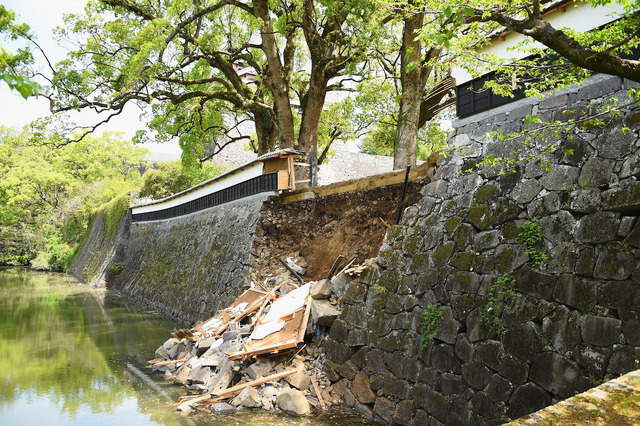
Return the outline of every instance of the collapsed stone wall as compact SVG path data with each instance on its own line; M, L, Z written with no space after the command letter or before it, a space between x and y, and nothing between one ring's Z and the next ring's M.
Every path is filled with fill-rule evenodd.
M605 380L637 368L640 357L640 145L640 112L636 101L602 127L585 126L573 133L575 137L551 136L523 145L523 139L496 141L484 135L501 128L507 133L523 130L523 117L534 113L547 120L568 119L613 95L626 101L629 82L620 79L598 77L588 84L536 100L526 99L473 121L461 122L450 139L457 152L440 158L434 179L423 188L424 199L407 209L400 225L389 230L374 267L350 283L342 300L343 309L323 344L326 352L326 372L349 406L385 422L401 424L495 424L527 414ZM521 160L510 171L505 166L472 168L488 155L505 156L520 148ZM421 326L437 317L434 312L443 314L432 340L422 336ZM542 241L528 248L522 226L539 231ZM550 161L551 171L539 166L541 157ZM557 148L551 155L541 154L551 143Z
M342 266L352 257L356 258L353 264L361 264L364 260L377 256L388 225L396 222L403 190L402 183L381 187L365 189L289 203L282 202L281 198L273 197L263 207L258 224L257 237L253 249L254 256L252 269L256 278L261 281L269 274L282 267L277 259L296 252L305 259L308 266L304 277L306 281L326 278L336 258L341 254L346 258ZM424 181L417 182L413 181L408 183L404 205L411 205L421 198L420 190Z
M135 299L141 300L173 318L191 323L208 318L237 297L248 284L246 278L251 259L250 253L253 242L260 209L266 197L257 196L222 205L196 213L162 221L134 222L130 226L121 272L109 284L109 288L114 288Z

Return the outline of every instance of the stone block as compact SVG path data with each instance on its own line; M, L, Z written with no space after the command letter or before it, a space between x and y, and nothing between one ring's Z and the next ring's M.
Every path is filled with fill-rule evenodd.
M576 274L585 276L589 277L593 277L593 272L595 264L596 258L596 252L594 247L586 245L584 245L579 248L579 255L576 264L576 268L575 270Z
M601 191L596 188L592 188L584 189L580 188L572 191L569 194L569 200L566 208L570 211L582 214L593 213L597 211L600 206L601 200Z
M311 303L311 314L313 323L318 325L325 326L331 326L340 313L338 309L327 300L321 300L313 299ZM358 326L360 326L363 319L366 321L366 317L364 318L359 318L357 322ZM346 317L344 321L348 321Z
M476 362L467 363L462 366L462 375L465 381L472 387L478 390L484 390L489 383L494 373L481 362L475 361Z
M513 355L521 361L529 362L538 354L544 350L544 342L535 326L532 322L526 322L507 329L504 335L503 343L506 353Z
M327 279L323 279L316 282L313 286L310 294L313 299L328 299L332 292L331 289L331 281Z
M443 395L460 394L465 393L463 392L469 388L467 384L461 375L447 373L443 373L441 377L441 389Z
M581 337L579 323L579 315L563 306L559 305L550 315L543 318L542 334L551 344L558 353L565 353L573 349L575 345L579 343Z
M369 380L366 374L360 371L358 371L355 376L351 385L351 389L354 395L361 403L366 404L370 404L375 402L376 396L371 389L369 385Z
M521 292L535 297L550 301L552 298L552 294L556 285L557 279L555 276L540 273L528 266L524 266L517 271L514 277L516 282L517 289Z
M257 391L251 386L243 389L238 396L234 398L231 404L238 407L255 408L261 407L262 403L261 398Z
M636 138L632 132L627 132L624 136L620 131L618 127L610 131L599 133L592 143L597 150L600 157L615 159L623 158L630 153Z
M631 311L637 311L640 304L640 286L636 283L632 281L610 281L602 284L599 289L598 294L598 303L606 308L630 310Z
M575 240L579 242L600 244L609 242L617 239L617 233L620 223L620 215L613 212L597 212L585 216L580 219L577 225L575 235Z
M577 183L583 188L588 187L604 187L610 184L613 174L613 168L615 164L615 161L592 156L583 166Z
M495 248L499 244L500 238L500 231L496 230L487 231L478 233L474 236L474 248L476 252L481 252Z
M509 405L507 413L508 417L515 419L539 410L551 404L552 400L548 392L533 383L527 383L516 389L509 400Z
M514 387L512 383L506 379L497 374L494 374L485 390L490 399L495 402L507 402L512 394Z
M461 360L466 363L471 362L473 359L475 351L473 347L469 342L466 337L462 335L458 335L455 345L455 355Z
M500 361L504 356L504 350L503 346L500 342L492 340L487 340L479 343L476 351L478 360L482 361L486 365L496 371L498 370L500 365Z
M629 234L625 239L624 242L629 245L636 248L640 248L640 219L638 222L637 220L635 225Z
M612 353L612 348L596 347L582 343L579 343L572 352L573 358L577 361L579 366L587 371L591 375L599 377L604 377L606 373L610 357Z
M351 281L351 277L346 274L341 274L336 276L331 279L331 291L335 294L340 298L344 296L346 289L348 285Z
M572 243L562 243L555 246L547 253L548 259L544 261L543 266L546 272L553 274L574 273L575 268L579 253L579 249L577 245Z
M512 355L507 354L501 358L498 372L502 376L506 378L517 385L521 385L525 383L528 377L529 372L529 368L527 364L520 361Z
M637 214L640 210L640 181L639 181L632 178L620 181L619 186L608 190L602 193L602 209L616 211L632 215Z
M573 240L573 235L575 231L576 221L569 212L562 210L550 216L543 217L539 223L542 236L547 240L557 244Z
M619 313L623 321L622 327L622 331L625 339L628 344L636 346L640 346L640 321L636 312L628 311L621 311Z
M410 400L406 400L398 403L392 417L392 423L407 426L413 425L412 424L413 413L415 405L414 401Z
M517 202L521 204L526 204L532 201L540 192L542 188L541 184L537 180L533 179L526 179L516 184L513 190L511 191L510 196L512 198Z
M589 388L589 380L585 377L581 376L580 369L574 365L571 361L553 352L546 352L535 357L532 363L530 374L530 379L534 382L554 395L564 398L572 396L577 392L581 392Z
M483 308L477 308L469 313L466 320L466 324L469 341L473 343L477 341L491 338L495 336L497 332L496 329L482 320L482 312Z
M455 344L458 333L462 325L454 318L453 313L450 307L446 306L442 308L442 318L439 326L435 336L436 339L441 340L449 344Z
M622 167L619 176L622 180L623 179L633 176L637 176L640 175L640 153L634 152L633 154L626 158L622 165Z
M400 380L396 377L392 375L387 375L384 379L382 388L378 394L382 393L382 395L388 396L393 398L399 400L405 399L408 394L409 390L408 386L406 381Z
M638 369L638 365L636 361L640 360L640 347L636 347L624 345L615 345L613 348L613 353L611 357L607 371L613 374L625 374L631 371Z
M379 417L387 423L391 424L396 408L396 404L393 402L383 397L377 397L373 409L374 414Z
M293 389L288 389L279 394L276 401L279 408L289 414L301 416L306 415L310 413L310 407L305 395L300 391Z
M552 170L544 174L540 180L540 181L544 188L550 191L565 191L576 184L580 173L580 169L576 167L565 165L555 165Z
M366 366L366 371L374 373L381 374L387 372L387 368L385 364L382 351L378 349L371 349L367 354L365 358Z
M477 292L480 285L480 281L477 274L471 272L461 271L457 271L447 277L445 282L445 286L446 290L456 292L473 294Z
M455 355L452 345L442 344L440 345L435 345L431 352L430 362L431 366L442 372L460 373L460 362Z
M618 236L622 237L626 237L630 235L637 221L637 217L629 216L624 216L621 220L620 225L617 232Z
M599 279L622 280L628 279L631 275L634 269L636 261L634 255L629 251L616 248L598 248L596 262L594 270L594 277Z
M297 371L297 372L291 375L286 377L285 380L292 386L302 391L308 390L311 385L311 380L308 375L301 371Z
M599 346L609 346L619 342L622 323L619 319L588 315L582 321L581 328L582 336L582 340L587 343Z
M247 373L251 379L251 380L255 380L260 377L264 377L268 376L272 369L272 363L265 359L259 358L245 370Z

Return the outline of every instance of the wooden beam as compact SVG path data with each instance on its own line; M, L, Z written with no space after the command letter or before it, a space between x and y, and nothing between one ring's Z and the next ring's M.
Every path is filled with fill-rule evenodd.
M317 384L315 379L312 374L310 376L311 382L313 386L315 392L322 409L325 410L328 408L324 402Z
M299 370L295 369L286 371L269 376L258 379L235 386L224 390L219 392L214 392L210 395L213 397L213 395L221 397L225 396L232 393L240 391L247 387L256 386L273 381L289 376L297 372Z

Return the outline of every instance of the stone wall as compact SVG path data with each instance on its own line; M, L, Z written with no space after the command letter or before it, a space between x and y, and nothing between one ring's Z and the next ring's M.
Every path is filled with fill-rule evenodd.
M143 301L171 317L190 323L210 317L237 297L248 284L246 280L259 212L266 196L257 196L217 206L197 213L162 221L131 223L121 272L108 285L134 298Z
M589 109L589 104L613 95L626 102L628 83L617 78L598 77L581 87L558 92L540 100L525 99L472 120L460 121L450 141L457 149L452 155L440 158L434 180L423 188L424 199L407 209L400 225L389 230L375 266L350 283L342 300L343 310L323 344L327 355L326 372L349 406L385 422L403 424L494 424L526 414L606 380L637 368L640 357L640 157L640 110L634 102L602 127L588 125L567 135L548 136L523 145L523 138L497 142L485 134L502 128L506 133L522 130L524 116L535 113L547 120L567 120ZM473 168L482 158L506 156L522 147L512 171L506 166ZM436 318L441 314L433 339L423 338L421 330L426 321ZM540 159L548 160L552 170L541 168ZM551 143L556 149L549 155L542 153Z

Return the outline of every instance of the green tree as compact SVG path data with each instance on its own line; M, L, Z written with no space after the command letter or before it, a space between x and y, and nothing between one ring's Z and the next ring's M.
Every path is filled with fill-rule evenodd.
M224 166L215 166L210 163L203 163L202 167L186 169L180 161L176 161L164 162L159 164L157 169L148 170L144 175L143 182L140 192L140 197L150 197L157 200L175 194L221 174L224 170Z
M122 139L121 135L106 132L102 137L87 137L77 143L54 149L46 145L46 141L34 141L34 135L24 131L20 132L6 128L0 128L0 224L4 244L0 249L0 264L26 264L38 256L37 264L43 268L62 269L65 257L69 254L72 246L78 242L85 229L88 218L94 208L109 201L121 193L138 188L142 180L138 166L144 165L148 151Z
M38 84L23 74L21 69L23 65L31 63L33 57L28 50L20 50L18 54L14 55L0 45L0 80L4 81L10 89L18 91L25 99L31 96L36 96L39 88ZM19 24L15 23L15 15L13 11L0 4L0 34L12 39L19 37L29 37L29 27L25 24Z
M382 31L375 23L379 16L374 3L367 0L324 1L320 4L313 0L274 2L257 0L252 3L230 0L211 2L176 0L158 3L134 0L90 0L86 7L86 15L68 17L67 29L61 32L62 38L77 39L78 49L70 53L68 59L58 64L51 82L52 92L49 96L54 111L61 113L85 108L108 113L109 117L120 114L127 103L149 104L152 109L148 124L159 142L178 136L184 153L185 162L203 160L222 149L226 143L248 136L233 131L235 121L252 120L256 129L256 146L260 154L272 150L276 140L281 148L296 146L310 153L317 151L318 133L326 92L341 89L340 78L357 73L359 63L365 60L368 47ZM296 96L300 99L302 118L296 143L292 101ZM256 73L255 82L242 79L239 70L248 66ZM148 138L150 133L142 132L137 138Z

